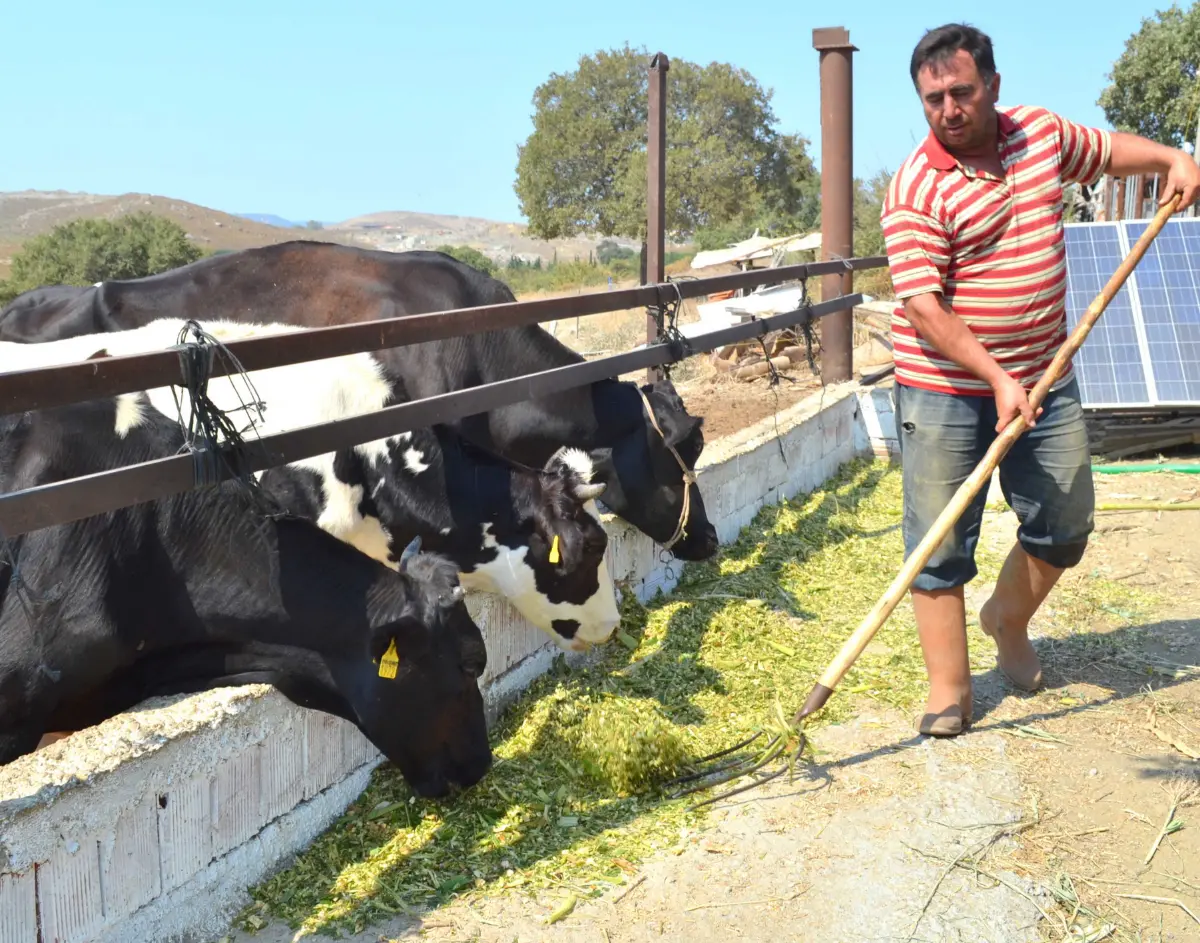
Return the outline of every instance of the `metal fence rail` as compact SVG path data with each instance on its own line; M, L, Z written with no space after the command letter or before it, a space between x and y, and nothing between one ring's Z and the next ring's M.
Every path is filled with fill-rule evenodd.
M851 309L863 296L850 293L852 272L886 267L886 255L850 259L853 204L849 123L851 102L849 33L840 28L813 30L813 41L821 56L823 130L830 138L823 174L822 246L826 261L693 279L665 280L661 267L665 254L666 55L660 54L652 61L648 137L646 276L641 287L427 313L229 341L224 347L232 357L214 360L208 374L218 378L240 369L254 371L348 355L532 325L554 320L639 308L647 309L647 346L637 350L392 406L364 415L294 429L246 442L243 447L186 453L0 495L0 536L13 536L177 494L221 480L230 464L260 470L629 373L674 363L699 352L829 316L825 379L835 381L851 378ZM169 349L0 373L0 416L169 386L186 386L182 346ZM677 302L718 292L807 279L823 275L824 302L682 340L672 331L665 343L657 336L664 312Z
M628 352L395 405L366 414L290 430L245 442L243 467L260 470L434 424L463 417L638 370L672 363L727 344L813 321L863 302L859 292L786 312L707 332L684 341L661 342ZM180 493L212 483L220 478L205 478L193 452L186 453L0 495L0 531L10 537ZM142 375L122 371L104 378L106 391L132 392L178 380L178 356L169 352L115 359L160 363L164 360L177 372L163 380L147 383ZM334 356L327 344L313 357L314 345L297 346L306 356L283 362L269 343L344 330L338 327L229 343L231 353L240 344L255 344L256 355L273 365ZM743 283L754 275L758 281L777 280L785 268L736 275ZM38 392L45 383L31 383L35 374L52 374L65 368L57 367L25 372L30 391ZM586 299L590 309L610 292L566 300ZM679 284L685 296L694 295L699 281ZM221 478L227 477L225 462L209 462ZM377 332L364 335L376 349L383 346ZM56 397L61 402L77 401L97 395L79 396L77 387L74 397ZM851 261L856 268L869 268L870 258ZM88 368L113 362L104 359L79 365ZM814 275L813 266L794 266ZM335 353L352 352L359 348L344 347ZM0 396L10 395L0 384ZM447 321L454 315L438 314Z
M662 307L672 302L724 290L753 288L768 283L807 279L813 276L876 268L886 265L885 255L763 269L700 279L685 279L620 290L457 309L231 341L225 346L246 370L256 370L491 331L526 326L547 321L641 307ZM0 374L0 414L55 407L98 398L183 383L178 353L166 350ZM222 376L231 371L224 365L214 364L211 375Z

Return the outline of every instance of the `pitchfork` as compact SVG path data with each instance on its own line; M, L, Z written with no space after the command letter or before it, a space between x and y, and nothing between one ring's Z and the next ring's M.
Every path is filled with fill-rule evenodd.
M813 688L801 709L788 724L780 715L764 730L726 750L697 760L695 766L725 757L756 742L765 732L771 734L760 754L693 770L667 785L717 778L678 792L675 797L712 787L758 771L778 757L793 738L799 741L788 765L747 785L703 801L698 807L755 787L792 769L808 744L803 722L823 708L846 673L878 632L938 546L993 473L1027 425L1024 415L1017 415L995 439L975 469L962 484L870 612L846 641ZM1070 359L1079 351L1090 331L1177 208L1182 194L1176 194L1157 214L1082 317L1027 398L1035 415L1053 384L1057 382Z

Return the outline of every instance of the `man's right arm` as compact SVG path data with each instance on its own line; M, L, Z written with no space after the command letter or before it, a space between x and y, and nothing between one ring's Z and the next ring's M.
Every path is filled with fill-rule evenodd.
M939 352L990 385L994 389L1009 377L987 351L968 327L953 311L940 292L926 292L904 299L905 315L916 331Z
M950 259L950 243L944 224L932 213L899 201L897 184L894 179L880 212L891 276L897 297L903 301L906 316L916 332L940 353L989 384L995 396L1000 421L996 427L999 432L1020 413L1032 428L1036 418L1021 384L1004 371L944 299L943 286Z
M1023 415L1029 427L1036 425L1036 417L1024 389L1019 382L1004 371L978 340L970 329L953 311L940 292L928 291L904 299L905 315L915 330L931 345L943 355L989 384L995 396L999 420L996 427L998 433L1019 414Z

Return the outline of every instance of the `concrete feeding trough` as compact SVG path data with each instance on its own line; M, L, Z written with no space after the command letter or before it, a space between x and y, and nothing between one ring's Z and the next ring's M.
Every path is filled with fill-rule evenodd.
M145 702L132 710L0 768L0 942L5 943L163 943L219 938L248 898L246 888L271 874L330 825L364 789L382 757L352 724L294 706L271 687L258 685ZM722 543L731 542L763 506L816 488L847 461L860 454L895 455L890 391L848 383L828 387L737 434L709 443L697 469L708 512ZM489 665L482 684L491 722L506 703L551 665L559 650L499 596L472 593L467 601L487 640ZM665 562L657 545L609 514L608 567L618 583L644 600L672 589L682 564Z

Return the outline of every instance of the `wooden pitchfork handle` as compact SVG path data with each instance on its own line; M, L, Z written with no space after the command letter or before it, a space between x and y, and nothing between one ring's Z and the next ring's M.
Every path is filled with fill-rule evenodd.
M991 475L1016 440L1027 427L1024 417L1018 414L995 440L970 476L965 480L901 569L887 590L844 645L814 686L801 710L796 714L793 723L797 724L823 707L838 684L872 639L910 587L935 550ZM1176 194L1156 215L1123 262L1091 304L1028 397L1035 414L1050 388L1060 377L1068 360L1078 352L1092 327L1138 263L1153 240L1176 210L1182 195Z

